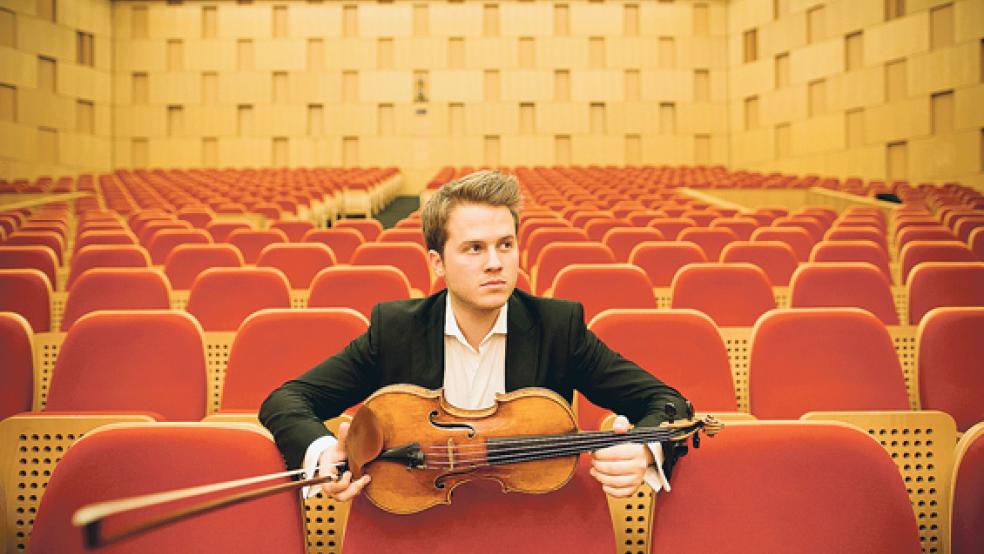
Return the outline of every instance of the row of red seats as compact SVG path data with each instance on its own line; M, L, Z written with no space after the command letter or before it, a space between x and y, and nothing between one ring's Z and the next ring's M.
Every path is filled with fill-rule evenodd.
M749 388L751 414L763 419L790 419L811 411L860 410L906 410L909 406L903 375L894 345L883 324L867 311L849 308L771 310L758 319L752 331ZM205 416L205 357L202 328L195 317L179 311L95 311L79 319L68 331L57 357L48 395L47 410L147 411L171 420L197 420ZM703 411L737 412L736 393L725 346L714 320L695 310L614 309L601 312L588 326L610 346L677 387ZM255 411L269 391L335 353L368 327L368 318L349 309L263 310L246 317L239 326L230 354L221 409ZM963 430L984 419L984 411L978 400L984 377L975 369L984 352L978 335L984 324L984 307L936 309L920 325L918 379L921 407L949 412ZM19 315L4 312L4 349L9 355L6 416L30 406L33 367L29 326ZM583 428L597 428L601 419L596 409L582 405L578 412Z

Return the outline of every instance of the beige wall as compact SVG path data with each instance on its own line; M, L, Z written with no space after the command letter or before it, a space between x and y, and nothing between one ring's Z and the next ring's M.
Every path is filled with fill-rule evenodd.
M907 179L915 182L956 180L984 188L984 59L984 0L904 0L905 14L886 20L886 2L879 0L735 0L729 4L729 98L732 152L731 166L763 170L872 178ZM757 60L746 62L744 36L751 29L757 33Z
M440 166L498 164L725 164L732 167L829 175L963 181L982 185L984 0L905 0L905 14L886 21L884 0L480 1L192 1L176 2L57 0L56 23L46 23L36 14L47 0L0 0L15 21L15 45L0 47L0 176L8 177L138 166L248 166L399 165L408 175L408 189L420 187ZM94 34L94 68L77 65L77 30ZM39 90L39 54L56 59L55 93ZM15 114L5 117L6 84L15 87ZM94 123L88 133L86 107L77 100L93 101Z
M111 145L111 5L107 0L0 0L0 177L8 178L71 174L112 168Z

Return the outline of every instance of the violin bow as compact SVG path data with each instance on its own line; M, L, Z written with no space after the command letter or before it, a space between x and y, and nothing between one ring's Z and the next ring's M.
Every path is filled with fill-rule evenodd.
M108 517L140 509L254 484L304 474L305 469L294 470L217 483L94 503L82 507L73 514L72 521L74 526L83 528L85 546L91 550L119 542L124 539L204 513L279 493L339 480L338 474L331 474L272 485L205 501L158 516L109 533L103 533L102 522ZM334 464L340 475L348 470L346 462Z

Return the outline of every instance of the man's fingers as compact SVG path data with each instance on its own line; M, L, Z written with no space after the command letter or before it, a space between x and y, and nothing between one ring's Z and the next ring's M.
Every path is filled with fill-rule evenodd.
M336 448L341 452L345 452L348 430L349 432L350 422L342 422L339 427L339 429L336 437L337 441Z
M613 425L613 431L616 433L626 433L631 429L631 425L628 419L624 416L619 415L615 419Z
M638 487L612 487L605 485L603 487L603 491L610 496L618 498L626 498L632 496L638 489Z
M370 476L367 474L354 482L348 487L334 496L335 499L342 502L347 501L359 494L369 482L371 480Z
M607 461L620 460L627 460L635 458L641 452L640 448L645 448L641 445L635 444L622 444L597 450L592 453L593 460L603 460Z
M592 465L593 469L601 474L610 475L641 474L646 470L646 466L642 465L636 460L604 461L599 461L595 460Z
M592 469L590 474L604 486L615 487L635 487L641 484L642 480L641 476L636 474L608 475L600 473Z

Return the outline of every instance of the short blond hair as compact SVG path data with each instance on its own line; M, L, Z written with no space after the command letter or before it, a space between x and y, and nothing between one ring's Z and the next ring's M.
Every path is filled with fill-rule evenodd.
M508 207L518 231L519 213L522 200L517 180L514 176L490 170L474 172L449 182L442 186L427 202L423 208L421 218L423 233L428 250L433 250L443 256L443 250L448 238L447 222L452 209L460 204L479 204Z

